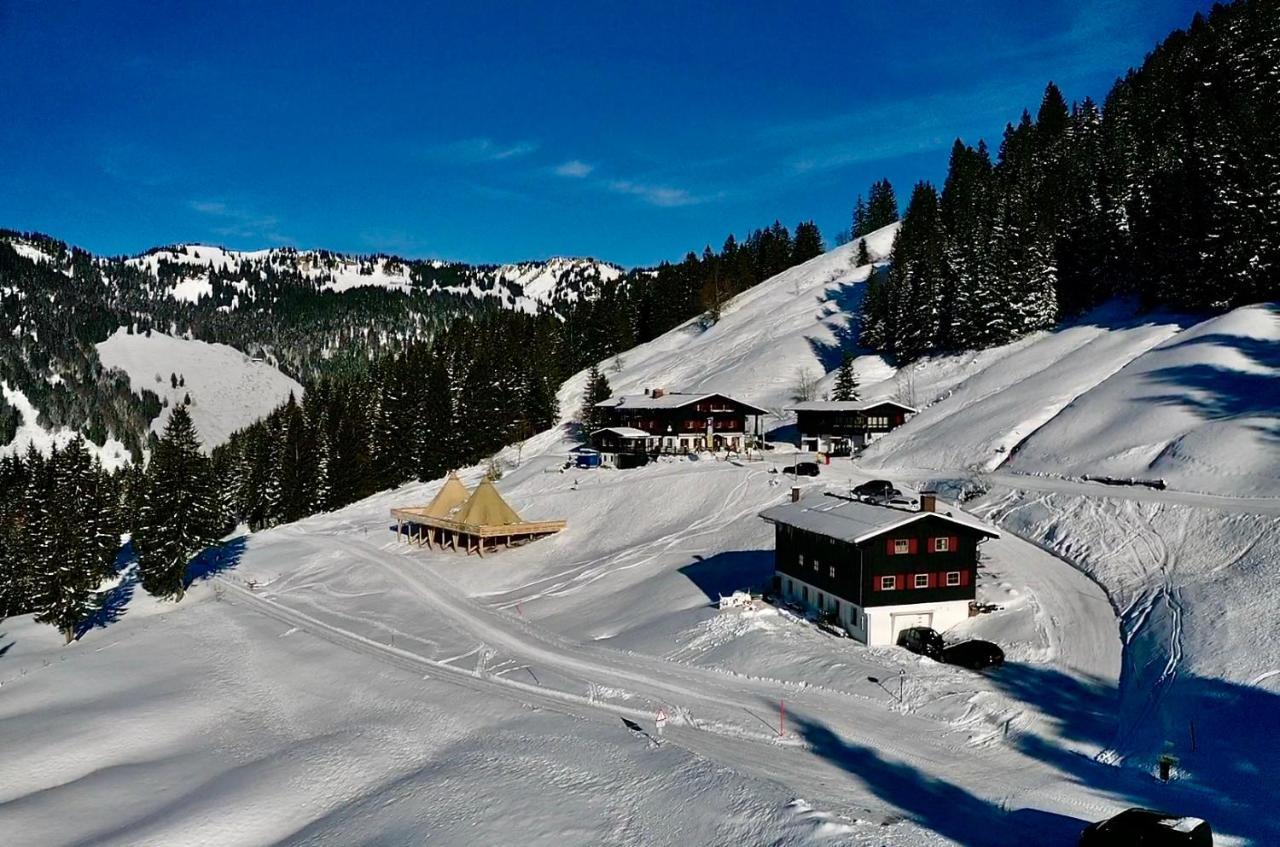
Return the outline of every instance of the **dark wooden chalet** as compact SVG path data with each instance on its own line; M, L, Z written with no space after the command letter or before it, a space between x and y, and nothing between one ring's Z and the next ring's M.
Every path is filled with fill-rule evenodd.
M836 620L854 637L870 645L892 645L903 628L926 625L944 631L967 617L976 594L978 549L983 540L999 537L998 531L955 510L940 512L933 507L937 500L930 494L921 495L922 510L912 511L870 504L826 493L770 508L760 515L775 526L775 587L783 597Z
M893 400L866 401L810 401L797 404L787 409L796 413L800 447L804 450L841 455L848 455L901 425L918 410Z
M766 410L720 393L683 393L652 389L640 395L615 396L596 405L605 412L608 430L620 428L650 436L649 449L656 453L684 453L706 450L743 451L759 436L759 417L768 414Z

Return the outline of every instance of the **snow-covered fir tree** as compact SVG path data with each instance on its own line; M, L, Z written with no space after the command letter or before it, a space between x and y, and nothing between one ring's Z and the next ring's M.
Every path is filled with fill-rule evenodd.
M181 599L187 587L186 570L190 559L216 540L221 530L210 460L201 453L194 425L185 406L179 405L172 410L164 432L157 443L147 470L146 491L134 538L137 553L139 577L144 589L153 595Z

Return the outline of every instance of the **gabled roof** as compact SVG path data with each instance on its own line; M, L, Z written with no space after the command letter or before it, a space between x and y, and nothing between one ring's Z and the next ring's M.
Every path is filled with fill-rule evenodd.
M596 404L599 407L618 409L678 409L710 398L721 397L746 408L755 414L768 414L766 410L719 392L695 393L665 392L656 397L647 394L633 395L620 395L609 398Z
M917 413L918 409L888 398L871 401L853 401L819 400L800 402L786 408L786 411L865 411L879 406L890 405L911 413Z
M796 503L787 503L772 507L760 513L761 518L772 523L779 523L840 540L849 543L858 544L898 528L929 517L934 517L981 533L996 539L1001 535L996 529L954 509L944 512L908 511L824 494L807 497Z
M623 438L646 438L651 437L651 434L641 429L630 427L621 426L619 427L605 427L594 431L590 434L593 436L603 432L611 432Z
M522 523L521 518L505 501L488 479L483 479L467 501L449 517L452 521L471 526L499 526Z
M430 503L423 511L425 515L438 518L446 518L454 510L466 502L470 494L455 473L450 473L444 484Z

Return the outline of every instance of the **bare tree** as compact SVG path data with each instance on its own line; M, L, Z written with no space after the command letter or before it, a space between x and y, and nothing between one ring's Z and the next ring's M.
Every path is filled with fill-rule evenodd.
M895 399L904 404L913 408L918 408L917 401L917 394L914 369L909 367L898 371L895 380Z
M796 381L793 385L791 399L796 402L805 402L813 400L816 396L818 379L807 367L799 367L796 373Z

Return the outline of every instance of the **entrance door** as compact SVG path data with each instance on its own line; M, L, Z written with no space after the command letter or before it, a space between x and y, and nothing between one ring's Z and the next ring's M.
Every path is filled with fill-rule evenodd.
M905 629L913 627L931 627L933 612L895 614L891 615L892 630L891 643L896 644L900 632Z

